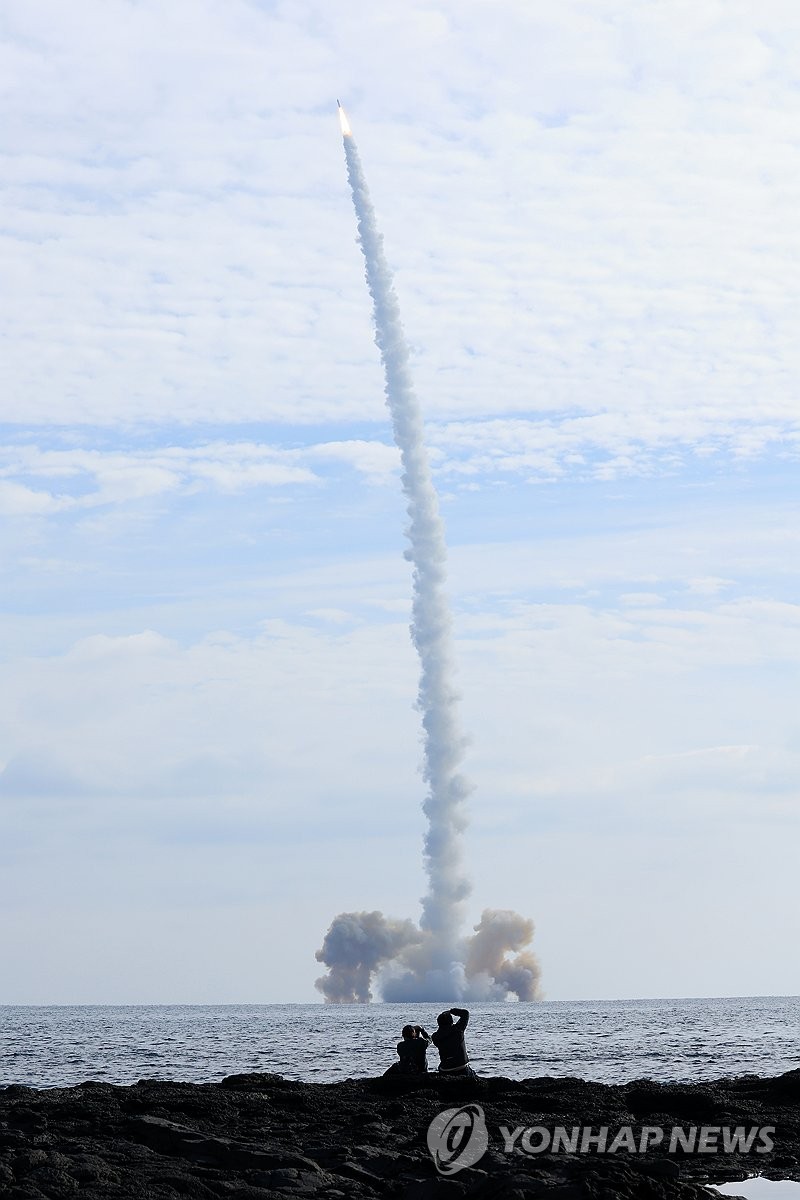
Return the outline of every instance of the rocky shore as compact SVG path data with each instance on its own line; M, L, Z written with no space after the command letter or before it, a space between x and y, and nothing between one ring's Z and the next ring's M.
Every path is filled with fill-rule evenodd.
M0 1195L20 1200L82 1196L86 1198L248 1200L295 1196L333 1200L390 1196L402 1200L497 1200L546 1197L550 1200L664 1200L706 1196L703 1180L736 1180L757 1172L776 1178L800 1179L800 1070L771 1079L745 1077L692 1085L638 1082L609 1087L572 1078L443 1080L432 1074L416 1083L390 1078L350 1080L334 1084L305 1084L266 1074L232 1076L220 1083L203 1085L145 1080L127 1087L90 1082L74 1087L38 1090L16 1085L0 1089ZM721 1143L737 1129L761 1131L748 1150L726 1153ZM668 1146L675 1128L678 1142L704 1137L703 1147ZM439 1120L428 1140L430 1123L447 1109L461 1112Z

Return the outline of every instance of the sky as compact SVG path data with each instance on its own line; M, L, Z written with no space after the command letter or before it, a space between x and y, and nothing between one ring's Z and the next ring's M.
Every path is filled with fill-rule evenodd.
M466 844L474 922L484 907L512 908L534 919L546 999L800 993L798 892L800 584L798 276L800 272L800 10L787 0L506 0L384 0L380 5L242 0L5 0L0 17L3 288L0 292L0 1003L314 1002L321 938L339 910L368 909L417 920L423 891L421 750L402 499L336 116L337 96L348 110L393 268L450 545L449 581L472 794Z

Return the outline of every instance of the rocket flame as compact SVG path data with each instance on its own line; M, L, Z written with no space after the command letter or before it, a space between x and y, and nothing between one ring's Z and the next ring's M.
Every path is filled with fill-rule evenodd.
M345 137L352 136L352 131L348 119L342 106L338 104L338 111L342 134Z

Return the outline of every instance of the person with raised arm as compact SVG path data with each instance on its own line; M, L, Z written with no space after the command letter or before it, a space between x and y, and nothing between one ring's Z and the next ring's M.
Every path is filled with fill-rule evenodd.
M469 1019L469 1010L454 1007L441 1013L437 1018L438 1029L433 1033L431 1040L438 1050L440 1057L439 1072L451 1074L472 1074L466 1049L464 1035ZM454 1023L454 1016L458 1018Z

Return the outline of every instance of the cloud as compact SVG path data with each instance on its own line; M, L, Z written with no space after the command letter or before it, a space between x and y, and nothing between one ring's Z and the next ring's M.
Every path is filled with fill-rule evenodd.
M10 516L55 516L70 510L78 512L107 506L133 504L156 497L185 496L201 490L232 495L256 488L315 488L323 484L323 473L341 465L352 470L370 485L384 485L397 479L400 459L395 448L379 440L353 439L315 443L299 448L266 443L213 441L202 444L166 444L144 448L102 449L89 446L50 446L14 439L0 446L0 511ZM46 481L52 490L41 487Z
M100 449L90 445L52 446L28 440L33 432L27 430L24 443L17 437L0 447L0 510L9 515L55 517L69 510L80 511L205 490L232 495L254 488L314 488L324 482L324 476L338 467L352 470L371 486L396 482L400 462L395 448L380 439L346 438L293 446L276 443L211 440L202 444L174 442L141 448ZM528 419L427 423L433 463L440 486L447 490L474 490L519 479L529 484L569 479L611 481L639 476L672 477L695 465L704 452L718 455L715 471L750 454L759 431L695 422L692 430L647 419L641 422L599 417L543 421ZM778 460L798 457L798 445L790 439L782 439ZM759 443L759 452L766 455L771 439L765 435Z
M69 501L45 491L33 489L12 481L0 480L0 513L9 516L19 515L23 516L52 514L61 510L69 505Z
M202 446L163 446L144 450L48 449L33 445L9 445L0 449L0 489L0 506L11 515L54 514L68 509L81 510L134 502L205 487L223 493L236 493L250 488L313 484L318 481L313 471L299 463L299 454L264 445L212 443ZM17 481L26 478L58 481L61 494L35 490Z
M387 483L395 480L400 469L400 460L396 447L380 441L358 440L333 441L309 446L305 453L309 460L342 462L351 466L356 470L370 483Z
M0 797L12 797L18 799L38 798L81 797L86 794L86 782L73 774L71 769L50 755L41 747L34 752L24 752L14 755L0 771Z
M132 624L130 613L116 614L128 633L92 633L58 649L8 657L0 703L0 786L15 865L0 901L24 905L28 924L46 894L87 915L108 902L118 912L120 938L134 947L148 905L160 922L175 904L216 914L242 905L241 923L276 948L289 897L298 907L293 936L307 939L308 955L280 949L295 996L313 998L314 950L332 908L354 909L359 902L412 913L419 895L419 718L413 710L415 671L404 615L364 619L369 591L399 584L382 562L336 560L256 594L254 611L287 609L248 635L223 629L187 638L186 605L179 606L176 636ZM672 889L683 876L683 838L726 838L723 864L765 822L792 826L798 821L793 690L800 650L800 611L797 604L742 595L727 562L719 577L733 581L721 594L691 594L670 574L680 563L680 528L628 545L628 558L617 554L613 537L598 538L582 566L586 585L605 585L609 571L646 574L648 554L662 566L658 592L646 606L624 604L625 584L582 601L537 602L529 596L575 549L538 546L543 573L532 576L524 544L475 551L484 573L476 578L470 550L460 551L457 576L483 588L478 602L456 590L459 680L472 741L469 771L477 780L466 844L477 875L475 920L487 902L535 910L545 936L540 948L551 990L572 977L569 960L582 935L585 910L564 911L563 880L602 838L604 860L633 879L649 854L673 841ZM140 996L183 997L180 974L167 964L153 975L144 956ZM50 637L67 639L71 620L61 604L40 617ZM765 896L781 885L753 861L749 880ZM527 873L510 869L509 829L528 855ZM320 610L310 621L297 619L298 601L313 594ZM98 973L92 994L123 999ZM736 885L719 867L717 902ZM13 951L24 980L36 976L19 949ZM210 998L236 995L209 981ZM673 916L684 912L673 890ZM355 610L360 621L338 621Z
M628 424L631 441L715 439L717 427L746 454L798 430L792 383L800 363L785 297L792 295L792 137L797 105L786 48L798 32L796 14L784 8L769 38L744 7L701 16L630 9L608 0L591 13L576 1L543 16L514 6L489 22L479 6L389 7L352 19L312 4L308 21L293 21L249 4L179 6L173 11L115 0L66 23L54 7L11 6L5 41L10 121L3 174L12 188L6 207L4 247L13 283L0 314L7 339L6 420L17 420L21 395L27 422L117 424L270 420L295 427L324 420L382 421L381 389L347 200L332 101L339 87L348 88L417 356L417 382L429 413L441 417L547 414L553 426L581 415L605 422L618 472L626 462L613 423Z
M792 967L759 937L765 910L790 927L792 870L779 831L796 825L797 517L796 191L798 9L779 3L766 23L748 5L508 4L500 9L452 0L334 10L315 1L290 11L248 2L88 0L77 13L54 0L9 0L0 47L0 91L5 101L0 490L4 681L0 696L0 759L6 828L2 905L16 907L2 946L20 998L167 999L313 998L313 950L332 910L411 912L420 894L415 670L407 633L409 576L400 554L402 509L335 117L335 96L348 102L395 274L451 539L450 574L476 793L470 837L479 900L535 913L548 993L702 987L798 990ZM743 961L725 932L690 955L676 942L669 976L647 930L697 928L698 910L745 938L759 958ZM603 930L634 921L642 953L593 956ZM262 941L287 965L284 979L263 975ZM761 901L740 905L742 877Z

